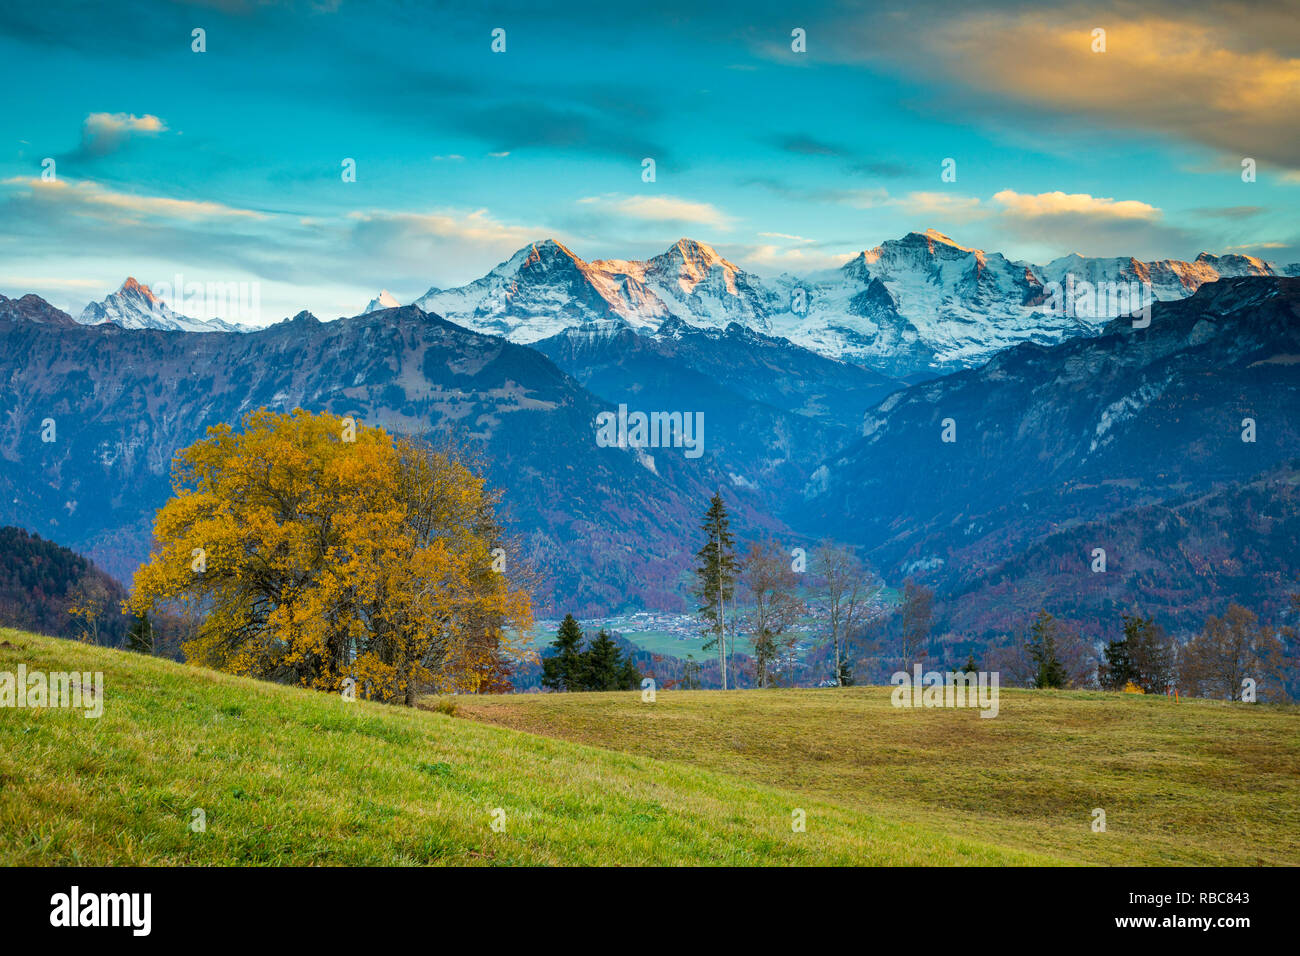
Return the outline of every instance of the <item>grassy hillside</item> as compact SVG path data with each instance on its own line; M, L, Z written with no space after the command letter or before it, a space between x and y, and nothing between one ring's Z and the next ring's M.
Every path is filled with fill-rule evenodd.
M1025 864L1051 861L1032 852L994 848L962 835L948 835L911 823L889 821L855 807L693 766L542 737L430 712L392 708L239 678L156 659L0 629L0 672L32 669L104 672L104 716L93 720L71 710L0 708L0 864L131 864ZM792 833L791 814L796 807L807 811L807 832ZM189 829L195 807L206 811L206 833ZM505 810L505 832L491 830L493 808ZM586 696L581 701L599 709L614 702Z
M1073 862L1128 864L1300 864L1300 708L1085 692L1003 691L998 717L982 720L974 710L904 710L891 707L888 687L843 689L660 693L653 705L630 693L457 698L459 713L497 724L615 750L640 758L661 758L792 792L839 807L1011 848L1030 849ZM1106 810L1107 832L1091 832L1093 807Z

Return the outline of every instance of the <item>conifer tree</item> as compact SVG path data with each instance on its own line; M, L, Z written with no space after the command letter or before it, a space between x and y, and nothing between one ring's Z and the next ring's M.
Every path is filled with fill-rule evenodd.
M1123 690L1136 676L1130 652L1127 622L1126 618L1125 637L1108 643L1104 649L1104 661L1099 674L1099 680L1103 688L1109 690Z
M549 646L557 652L543 661L542 686L561 691L575 691L585 689L586 656L580 647L584 636L580 625L571 614L567 614L557 631L556 638Z
M624 660L618 646L603 628L585 653L584 689L595 691L607 691L633 689L639 684L640 676L629 658Z
M1034 686L1038 688L1061 688L1067 685L1067 675L1058 655L1056 644L1057 621L1045 611L1041 611L1031 628L1031 637L1028 643L1028 653L1035 667Z
M1124 632L1132 667L1132 679L1147 693L1163 693L1176 682L1176 651L1173 641L1153 618L1123 615Z
M704 650L718 649L722 690L728 687L725 606L733 598L737 573L734 537L730 531L728 515L720 493L714 493L701 527L707 537L706 544L696 553L701 565L696 569L697 581L695 593L700 603L698 612L705 622L705 632L712 635L703 646Z
M642 675L636 667L630 653L624 659L619 672L619 689L639 689L642 679Z
M605 630L601 629L585 654L586 659L585 676L586 690L617 690L619 650Z

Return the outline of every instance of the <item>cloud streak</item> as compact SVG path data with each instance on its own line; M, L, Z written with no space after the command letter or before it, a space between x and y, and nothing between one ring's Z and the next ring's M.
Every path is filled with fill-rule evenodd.
M177 219L192 222L217 219L263 219L265 214L210 201L199 201L128 193L111 189L89 180L74 181L66 179L44 180L38 177L12 177L3 181L3 185L16 188L18 200L29 204L31 213L40 214L42 206L48 210L56 205L63 211L78 215L92 216L126 226L137 224L149 218Z
M732 219L710 203L694 201L671 196L629 196L609 195L579 199L579 204L594 208L609 215L656 223L670 223L691 226L701 226L725 230L732 229Z

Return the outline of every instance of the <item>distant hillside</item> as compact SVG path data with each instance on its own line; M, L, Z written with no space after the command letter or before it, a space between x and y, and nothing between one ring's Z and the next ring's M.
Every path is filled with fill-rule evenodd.
M539 612L598 617L628 609L684 611L704 503L721 489L741 543L767 538L803 544L824 536L857 546L891 584L916 575L945 595L978 592L986 576L1024 573L1016 601L1032 602L1042 575L1023 553L1079 526L1233 487L1300 455L1300 428L1290 410L1300 405L1300 279L1254 276L1206 282L1189 298L1155 304L1148 328L1114 320L1099 334L1049 346L1030 341L1000 352L985 365L908 386L736 324L697 330L664 316L650 334L635 334L619 316L605 316L525 346L474 332L410 305L323 324L308 313L250 334L127 331L115 325L80 326L33 295L0 306L0 508L0 521L56 537L125 581L146 555L154 512L169 496L171 457L218 422L236 423L253 408L327 410L399 431L455 437L483 451L524 558L540 571ZM704 454L689 459L681 447L617 448L596 441L596 417L622 403L631 410L700 413L704 423ZM1283 585L1249 542L1242 542L1236 575L1268 590L1250 605L1262 611L1281 597ZM1184 610L1178 583L1151 581L1141 594L1156 600L1146 611L1199 614L1212 597L1196 582ZM1105 588L1139 586L1140 541L1112 556L1127 572L1105 580ZM1173 524L1180 549L1200 548L1207 530ZM961 623L982 632L992 626L998 608L973 610ZM1099 586L1081 566L1080 592ZM1132 603L1139 591L1106 597Z
M28 296L20 309L0 313L0 401L10 412L0 420L0 520L48 533L87 553L125 581L147 555L153 517L170 493L170 463L176 452L203 437L209 425L238 422L253 408L326 410L400 432L453 437L483 452L523 552L545 578L537 596L545 609L553 596L563 610L588 615L630 606L681 609L678 582L691 562L700 514L715 488L731 489L731 481L710 454L688 459L681 448L622 448L597 446L595 416L611 407L532 349L473 332L408 305L324 324L306 312L264 330L242 334L125 330L113 324L68 327L54 308ZM727 492L738 527L770 532L781 525L742 488Z
M17 527L0 527L0 624L62 637L75 637L86 628L86 623L69 614L71 607L89 600L97 602L102 611L99 622L99 643L117 647L124 642L128 621L120 612L120 604L127 594L121 584L95 566L91 561L73 551Z
M1213 503L1199 509L1173 503L1230 489L1300 455L1300 285L1298 278L1232 278L1203 285L1189 299L1155 304L1148 328L1134 328L1130 319L1115 320L1101 335L1049 347L1026 343L1002 352L986 365L895 392L867 414L862 439L827 461L810 482L802 514L791 515L790 524L862 544L889 581L916 574L945 593L966 593L970 602L995 602L958 620L981 631L1011 590L1027 605L1071 590L1126 606L1139 593L1152 600L1151 612L1203 609L1212 592L1199 556L1231 550L1240 566L1220 568L1215 577L1238 593L1252 579L1251 607L1280 599L1284 585L1273 573L1294 566L1294 554L1280 566L1269 556L1285 546L1287 526L1226 515ZM1092 576L1088 565L1092 549L1106 543L1116 573ZM1286 519L1289 492L1284 481L1262 512ZM1162 524L1156 504L1179 516ZM1051 590L1042 576L1061 572Z
M937 630L948 630L977 640L1011 633L1043 607L1071 621L1088 638L1117 639L1122 612L1156 612L1162 626L1175 633L1197 632L1209 615L1222 615L1232 600L1249 608L1264 620L1278 622L1288 594L1300 591L1300 460L1272 470L1248 482L1133 509L1058 532L1008 560L970 586L944 596ZM1103 574L1091 571L1093 548L1105 549L1108 566Z
M697 329L670 317L654 333L639 333L621 320L591 322L530 344L594 393L612 404L624 403L632 410L689 410L703 415L707 448L734 484L754 492L771 512L781 517L798 497L813 470L830 453L851 443L858 435L863 412L906 384L859 366L824 357L781 338L762 334L732 322L723 329Z

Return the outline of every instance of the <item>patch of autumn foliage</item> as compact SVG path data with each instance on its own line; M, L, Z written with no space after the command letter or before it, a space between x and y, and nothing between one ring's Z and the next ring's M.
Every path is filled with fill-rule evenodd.
M495 512L500 498L474 469L455 454L326 413L297 410L289 414L250 412L237 433L225 424L210 428L206 438L179 452L173 462L173 496L156 516L153 553L136 574L128 607L141 615L178 602L200 613L197 635L184 646L188 660L240 674L335 691L351 677L359 697L410 704L421 691L476 693L509 688L509 662L525 652L508 637L531 624L530 597L499 569L502 531Z

